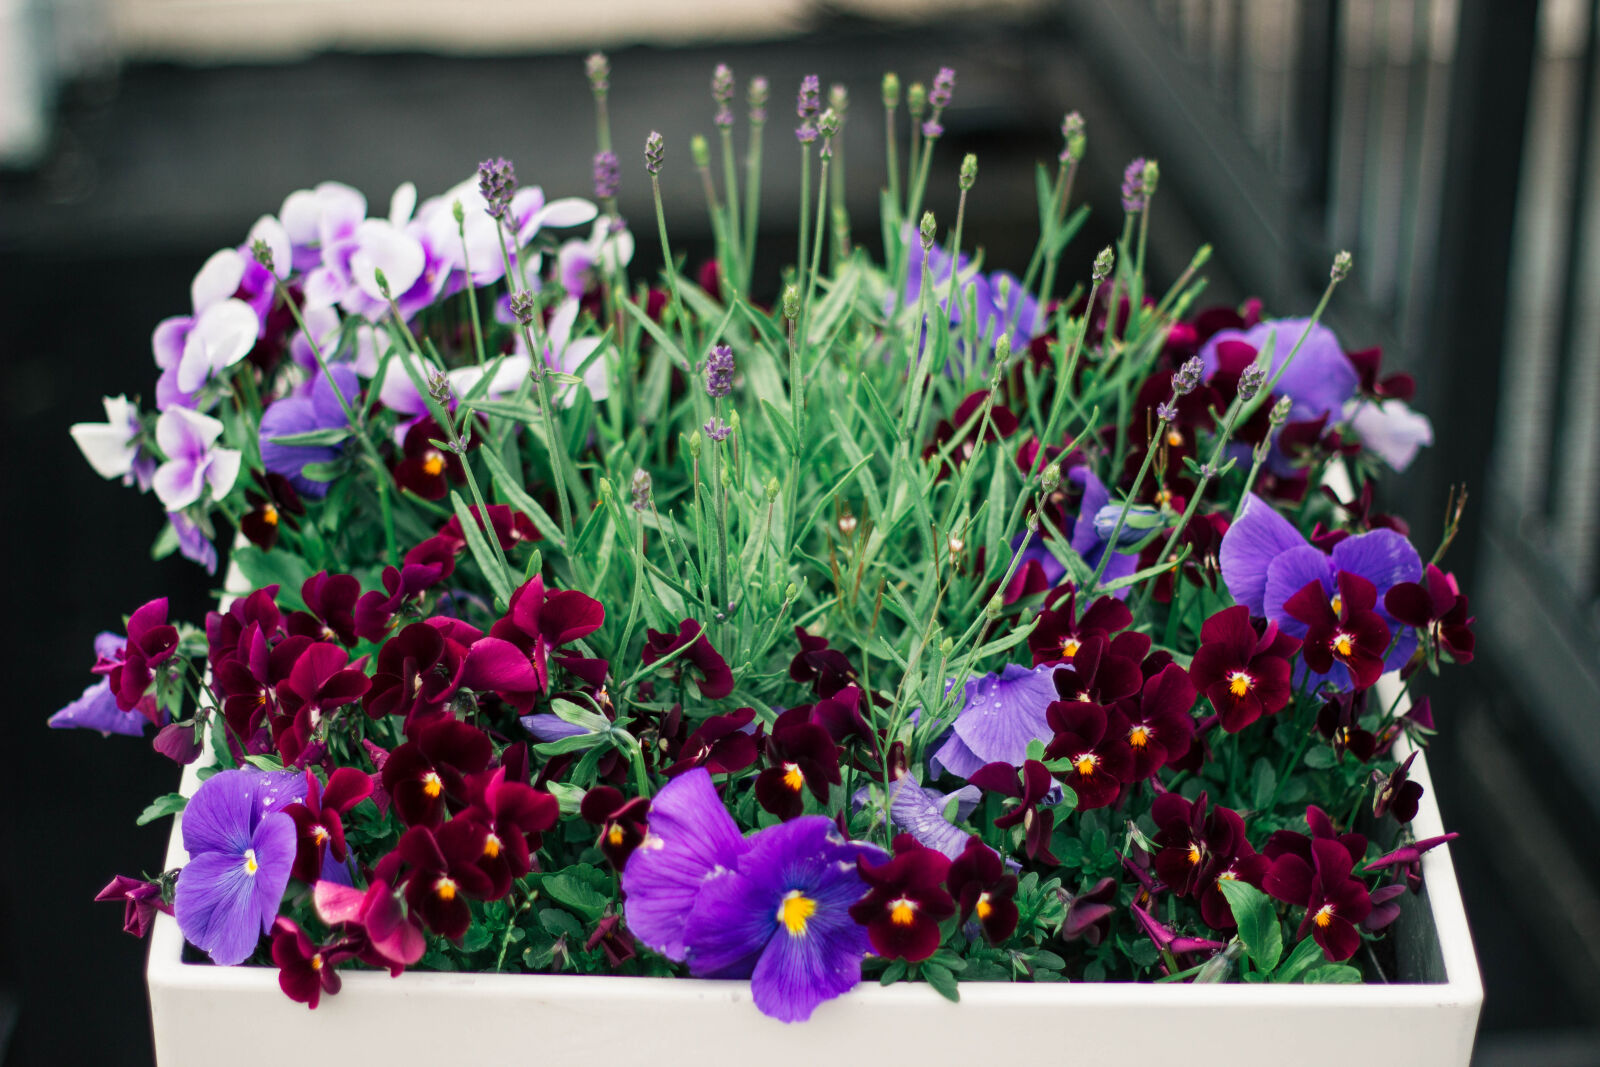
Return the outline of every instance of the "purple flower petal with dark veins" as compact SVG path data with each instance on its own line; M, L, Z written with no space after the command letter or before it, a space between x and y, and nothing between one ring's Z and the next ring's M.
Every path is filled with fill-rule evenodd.
M1305 539L1288 519L1255 494L1249 494L1223 539L1219 555L1221 573L1230 594L1236 602L1249 608L1252 617L1265 617L1264 603L1268 568L1280 554L1308 544Z
M1054 734L1045 717L1046 707L1057 698L1052 678L1053 665L1031 669L1015 664L1007 664L998 675L985 675L967 682L964 692L965 703L953 726L953 733L981 763L1001 762L1020 767L1026 758L1027 744L1033 740L1048 742Z
M346 426L348 421L338 400L341 393L347 402L355 404L359 396L359 382L355 370L348 365L338 364L331 367L328 375L317 375L309 397L287 397L274 402L262 415L260 429L262 462L267 471L283 475L303 495L319 499L327 493L330 483L308 479L303 472L307 464L328 462L337 458L342 450L338 446L286 445L275 443L275 438Z
M1318 324L1313 327L1291 364L1272 389L1275 394L1292 398L1291 418L1298 420L1313 419L1330 412L1338 418L1344 404L1355 392L1359 384L1359 376L1354 366L1344 354L1337 337L1325 326ZM1247 330L1223 329L1209 338L1199 353L1205 368L1205 379L1209 380L1218 367L1217 346L1226 340L1241 341L1260 351L1266 346L1269 333L1274 337L1270 371L1275 373L1298 343L1310 320L1306 319L1264 320Z
M519 721L528 732L539 742L547 743L592 732L581 726L567 721L554 714L540 713L521 717Z
M952 859L959 857L965 849L971 835L969 831L959 828L944 817L943 810L948 799L942 804L920 786L909 772L890 785L890 816L895 824L910 834L920 843L941 853ZM979 791L969 785L951 796L956 796L970 790L975 794Z
M119 710L108 679L102 679L84 690L81 696L52 715L48 721L50 727L58 729L82 728L96 730L107 736L114 734L141 736L150 721L137 709L124 712Z
M204 782L187 804L182 820L184 845L191 858L180 872L173 909L185 938L209 954L216 964L240 964L254 952L261 936L270 930L289 879L298 844L294 821L274 806L291 802L283 776L238 770L220 772ZM303 781L300 775L289 772L289 777Z
M685 958L685 928L704 884L715 872L731 870L748 847L712 784L710 774L703 768L695 768L673 779L652 800L645 839L629 858L621 879L626 896L625 915L628 927L641 942L670 959L681 961Z

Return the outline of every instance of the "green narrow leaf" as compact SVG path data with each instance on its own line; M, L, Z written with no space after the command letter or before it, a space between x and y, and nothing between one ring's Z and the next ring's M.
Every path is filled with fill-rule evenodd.
M160 818L181 812L186 806L187 798L179 793L169 793L157 798L148 805L136 820L136 825L143 826Z
M351 431L347 426L320 429L301 433L273 436L262 440L285 446L329 446L339 444L351 436Z
M902 979L906 974L908 966L904 958L892 960L885 969L879 979L881 985L888 986Z
M464 500L458 491L452 491L450 495L452 505L459 520L470 552L493 589L496 599L503 603L509 603L512 591L509 577L492 551L477 520L472 514Z
M1257 969L1269 973L1278 965L1283 949L1282 935L1278 920L1270 899L1259 890L1245 882L1235 879L1220 879L1217 884L1228 902L1238 928L1239 936Z
M1308 937L1300 942L1278 968L1273 977L1273 981L1280 983L1290 983L1296 981L1315 963L1323 958L1323 951L1314 939Z
M953 972L942 964L927 962L922 965L920 973L937 992L951 1002L959 1002L960 998L957 981Z
M558 526L545 510L526 493L519 478L514 477L501 458L491 449L482 449L481 453L490 471L493 486L513 508L528 515L545 539L551 541L558 547L563 546L564 541Z
M800 449L788 416L784 415L773 403L762 397L760 403L767 416L770 423L777 431L785 447L791 456L799 455Z

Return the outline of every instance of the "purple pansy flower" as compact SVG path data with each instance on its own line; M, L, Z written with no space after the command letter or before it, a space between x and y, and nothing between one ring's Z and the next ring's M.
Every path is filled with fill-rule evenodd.
M1110 491L1088 466L1079 466L1067 472L1068 479L1082 486L1083 494L1077 518L1072 531L1070 542L1072 547L1091 569L1097 567L1104 553L1111 550L1095 518L1101 511L1112 506ZM1100 580L1105 584L1132 574L1137 568L1137 555L1114 553ZM1120 599L1125 599L1132 587L1125 587L1112 593Z
M167 511L178 511L198 501L208 484L215 498L223 497L233 486L239 472L242 456L237 450L217 447L216 443L223 431L223 424L218 420L183 407L169 407L156 421L156 439L167 459L155 472L152 486Z
M978 337L993 342L1002 334L1009 334L1013 350L1022 349L1031 339L1039 311L1037 302L1023 287L1020 279L1006 272L963 276L970 266L970 258L963 254L954 258L942 247L934 245L927 254L928 281L933 287L933 303L944 310L947 322L953 326L962 322L975 300ZM907 242L909 254L907 284L900 307L916 308L920 299L923 267L923 254L920 243L908 229ZM954 312L948 308L949 286L952 269L957 272L959 281Z
M308 397L286 397L272 403L262 415L260 429L262 463L267 471L285 476L298 492L305 496L320 498L328 491L329 483L307 478L303 470L308 464L332 461L340 455L340 446L302 446L279 444L275 438L346 426L348 419L339 401L339 394L351 405L357 404L360 392L356 371L347 365L333 365L327 375L317 375Z
M966 779L986 763L999 762L1021 767L1029 740L1049 741L1053 733L1045 718L1045 709L1057 696L1052 679L1053 665L1031 669L1008 663L998 675L985 675L967 682L964 692L965 702L947 739L928 760L934 775L947 772Z
M251 956L261 937L272 929L297 851L296 825L281 809L297 799L292 790L292 782L304 783L299 773L278 774L231 770L217 773L203 783L187 804L181 821L185 848L191 856L179 875L173 909L185 938L223 965L239 964Z
M1407 661L1415 648L1416 634L1408 627L1402 628L1383 605L1384 594L1397 583L1418 581L1424 570L1419 556L1402 534L1383 528L1343 539L1326 555L1311 545L1290 522L1263 500L1251 493L1223 540L1219 555L1222 577L1235 601L1249 608L1251 615L1276 623L1285 634L1304 639L1308 625L1285 611L1285 603L1310 582L1318 582L1331 600L1338 592L1337 575L1342 571L1359 576L1374 585L1378 600L1376 610L1392 632L1402 630L1384 658L1385 670L1395 670ZM1327 677L1348 688L1348 671L1337 663Z
M1273 388L1275 395L1291 397L1291 419L1296 421L1314 419L1331 413L1336 419L1359 385L1359 376L1354 366L1345 355L1336 336L1325 326L1317 323L1311 330L1293 361ZM1263 350L1271 333L1273 341L1269 373L1276 373L1307 329L1309 319L1279 319L1259 322L1247 330L1224 329L1211 336L1202 347L1199 354L1204 366L1204 377L1208 382L1219 367L1217 345L1227 341L1240 341L1259 351Z
M957 801L956 815L959 821L969 815L981 798L981 791L975 786L965 786L949 794L923 788L909 772L890 784L890 816L894 823L922 844L955 859L966 849L970 834L945 818L944 812L951 798ZM864 803L864 789L857 799Z
M67 705L50 717L48 726L59 729L79 728L99 730L103 735L119 734L131 736L141 736L150 720L138 707L128 711L120 711L108 677L102 677L100 681L86 688L80 698ZM127 640L113 633L103 632L94 637L94 646L97 658L101 663L121 659Z
M184 512L174 511L168 513L168 519L177 535L179 552L187 559L204 567L209 574L216 574L219 558L215 547L200 524Z

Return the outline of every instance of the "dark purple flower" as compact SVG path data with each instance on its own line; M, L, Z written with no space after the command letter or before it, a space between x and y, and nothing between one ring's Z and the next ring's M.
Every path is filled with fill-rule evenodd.
M99 681L85 688L81 696L52 715L48 722L50 727L59 729L80 728L97 730L107 737L113 733L140 737L152 720L145 714L146 701L141 700L128 710L122 711L112 690L109 678L102 677ZM104 632L96 636L94 643L96 654L101 662L114 662L122 654L126 641L112 633Z
M969 782L981 789L1017 799L1017 806L1005 814L994 819L993 825L1000 830L1021 824L1024 828L1025 852L1028 857L1052 864L1061 862L1051 853L1050 845L1055 823L1054 812L1039 808L1055 793L1055 784L1048 769L1040 761L1027 759L1020 769L1004 763L989 763L972 774ZM1085 802L1081 795L1078 806L1087 808L1100 805Z
M1373 776L1375 786L1373 812L1376 818L1392 811L1398 823L1409 823L1417 814L1419 801L1425 789L1418 783L1408 779L1408 772L1418 753L1413 752L1387 776L1375 770Z
M271 930L297 854L295 824L281 809L292 797L284 794L283 775L233 770L218 772L203 783L186 806L181 821L184 846L190 857L179 875L173 910L185 938L221 965L240 964L254 952L261 937Z
M177 651L178 637L176 628L167 623L168 603L167 598L158 598L138 607L129 618L126 644L120 661L108 664L107 676L119 710L129 711L138 706L154 678L154 669L171 657Z
M1423 839L1404 845L1365 865L1368 872L1389 868L1393 868L1400 879L1414 892L1419 892L1422 884L1421 875L1421 857L1427 852L1458 837L1459 833L1452 832L1441 835Z
M142 937L148 932L157 912L171 914L172 908L163 902L161 884L119 875L96 895L95 901L122 901L124 905L124 931L137 937Z
M630 855L644 841L651 807L651 799L644 797L625 798L620 791L610 786L600 785L590 789L585 793L580 806L580 814L584 820L600 827L600 833L597 845L617 871L622 871Z
M841 784L839 749L826 728L810 720L810 709L803 706L790 709L778 718L767 739L766 750L769 765L756 779L755 792L762 807L782 819L789 820L799 816L803 809L803 790L809 789L819 803L827 804L830 786Z
M1345 403L1354 393L1359 383L1358 372L1343 352L1336 336L1325 325L1314 325L1292 362L1273 386L1274 395L1291 397L1291 418L1296 421L1311 420L1326 415L1339 419ZM1205 380L1209 382L1219 367L1218 346L1228 343L1242 343L1260 352L1272 334L1271 371L1276 374L1309 326L1309 319L1264 320L1246 329L1224 329L1212 335L1201 348L1199 355L1205 365Z
M1141 928L1158 950L1171 952L1175 955L1184 955L1194 953L1214 954L1224 948L1224 943L1205 939L1181 936L1157 920L1139 904L1135 903L1129 906Z
M1240 604L1212 615L1202 626L1200 646L1191 662L1190 675L1195 687L1204 692L1216 712L1225 731L1236 734L1265 714L1270 716L1285 708L1292 696L1290 658L1301 643L1281 631L1270 622L1262 634L1251 626L1249 609Z
M1203 792L1193 803L1172 792L1157 796L1150 813L1158 829L1155 841L1160 847L1152 861L1155 871L1176 895L1197 897L1206 924L1216 930L1232 930L1235 925L1231 910L1219 887L1222 880L1239 879L1260 887L1269 866L1268 857L1257 854L1247 840L1243 819L1233 810L1216 805L1207 812L1207 797Z
M294 921L286 917L279 917L273 928L272 957L279 970L279 982L281 990L294 1001L307 1004L309 1009L315 1009L323 992L333 996L341 989L341 981L335 967L338 962L355 954L346 942L337 947L319 948Z
M923 846L910 834L899 834L893 841L895 857L874 865L865 854L857 857L858 873L872 889L849 909L850 916L867 929L875 954L887 959L903 959L914 962L926 959L938 949L941 940L940 923L957 911L955 901L943 886L952 862L939 851Z
M1348 960L1360 946L1360 936L1357 927L1373 908L1366 884L1351 875L1353 865L1349 852L1337 841L1319 838L1311 842L1312 859L1309 864L1298 855L1291 853L1278 856L1263 881L1262 888L1277 899L1306 907L1296 938L1304 938L1308 932L1323 949L1327 961Z
M691 646L687 652L674 657L675 671L681 674L686 666L693 667L698 676L695 680L702 696L710 701L720 699L732 693L734 685L733 675L722 656L717 653L703 633L700 623L693 619L684 619L676 636L647 628L647 642L641 654L642 662L647 666L676 652L686 645Z
M347 855L342 816L372 794L374 785L371 777L357 768L345 766L334 769L325 789L310 768L306 770L306 793L303 801L290 805L284 810L295 822L298 838L297 852L293 870L294 877L308 884L315 882L323 868L324 855L342 863Z
M1113 634L1127 628L1132 622L1132 612L1120 601L1107 595L1098 598L1086 608L1081 618L1076 615L1076 590L1069 590L1064 607L1040 611L1038 623L1029 634L1028 643L1035 665L1054 664L1072 661L1085 641L1094 635L1109 640Z
M1120 742L1126 747L1129 764L1128 780L1132 782L1148 778L1162 767L1180 760L1187 754L1194 740L1195 724L1190 712L1196 700L1196 690L1187 673L1176 664L1170 663L1146 679L1137 699L1130 697L1120 702L1114 719L1119 727L1127 727Z
M1471 662L1474 653L1475 637L1471 629L1472 619L1469 615L1468 598L1460 592L1454 577L1429 562L1422 582L1401 582L1389 589L1382 599L1388 614L1401 622L1425 631L1434 646L1448 653L1453 662L1463 664Z
M287 396L272 403L261 416L260 433L262 464L268 472L282 475L302 495L318 500L326 495L331 482L306 477L304 469L309 464L330 462L341 456L339 445L287 445L277 443L276 438L347 427L348 419L338 397L353 405L359 405L360 387L355 369L345 364L335 364L326 375L318 374L307 396Z
M440 936L459 942L471 924L471 912L466 899L493 900L495 887L492 877L478 866L478 862L484 855L489 830L470 816L458 816L435 831L426 826L412 826L400 839L396 852L410 869L405 884L405 898L409 909L420 917L426 926Z
M1102 878L1091 887L1077 894L1062 893L1067 906L1067 914L1061 929L1062 939L1070 942L1081 938L1092 946L1099 944L1109 932L1110 918L1114 911L1118 887L1116 880L1108 876Z
M950 864L947 883L951 894L959 904L962 923L974 918L991 944L998 944L1009 938L1016 928L1019 914L1014 898L1018 883L1017 876L1007 873L1000 855L974 835L966 837L965 849Z
M341 925L361 938L360 958L371 966L389 969L392 975L398 975L408 966L417 962L426 951L426 939L415 914L408 915L388 878L375 873L372 882L365 891L329 881L318 881L313 888L313 901L319 919L331 926ZM394 859L379 862L398 869L399 856L391 853Z
M1384 668L1384 655L1390 644L1390 630L1384 619L1373 609L1376 604L1376 592L1372 584L1358 575L1340 571L1337 576L1338 591L1331 599L1320 582L1313 580L1285 601L1284 610L1288 617L1305 626L1301 657L1310 671L1319 675L1329 675L1336 665L1343 666L1355 688L1366 689L1376 683Z
M688 737L679 749L677 759L665 772L671 778L697 766L703 766L712 774L736 773L755 763L759 756L756 740L752 733L747 731L756 714L752 708L741 708L727 714L711 716L700 724Z
M1121 720L1120 713L1109 713L1101 704L1081 701L1058 701L1050 705L1046 715L1055 734L1045 753L1048 760L1066 759L1070 765L1060 779L1077 794L1077 810L1082 811L1107 806L1118 798L1131 770L1132 762L1125 744L1126 725L1120 733L1113 729L1113 718Z

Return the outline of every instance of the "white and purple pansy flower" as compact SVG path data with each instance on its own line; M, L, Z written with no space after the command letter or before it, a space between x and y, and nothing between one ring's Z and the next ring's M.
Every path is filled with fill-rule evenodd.
M329 483L306 477L306 465L331 461L341 455L339 445L300 445L280 444L277 439L322 430L335 429L349 425L341 399L354 407L360 404L360 387L355 369L344 363L330 367L328 375L316 375L308 397L284 397L272 404L262 415L260 427L261 462L267 471L283 475L301 495L319 499L327 493Z
M139 448L138 438L142 430L137 404L120 395L116 397L103 397L103 403L107 418L105 423L77 423L70 428L71 436L95 471L105 479L121 478L125 485L138 484L140 492L149 490L156 466L155 460Z
M1377 610L1394 637L1384 660L1385 670L1399 669L1415 650L1415 632L1396 621L1383 605L1384 594L1396 584L1417 581L1424 571L1419 555L1402 534L1382 528L1342 539L1328 555L1310 544L1291 522L1260 498L1251 493L1223 539L1219 559L1222 577L1234 601L1247 607L1253 617L1263 617L1291 636L1304 639L1308 625L1285 610L1285 603L1310 583L1318 583L1338 611L1338 573L1347 572L1369 581L1376 590ZM1336 663L1326 677L1342 689L1350 686L1350 675L1344 666Z
M155 493L168 511L179 511L198 501L208 485L214 498L222 498L233 486L239 472L242 457L239 451L217 446L216 442L223 432L223 424L214 418L183 407L172 407L161 413L156 424L156 440L167 459L154 473L152 482Z

